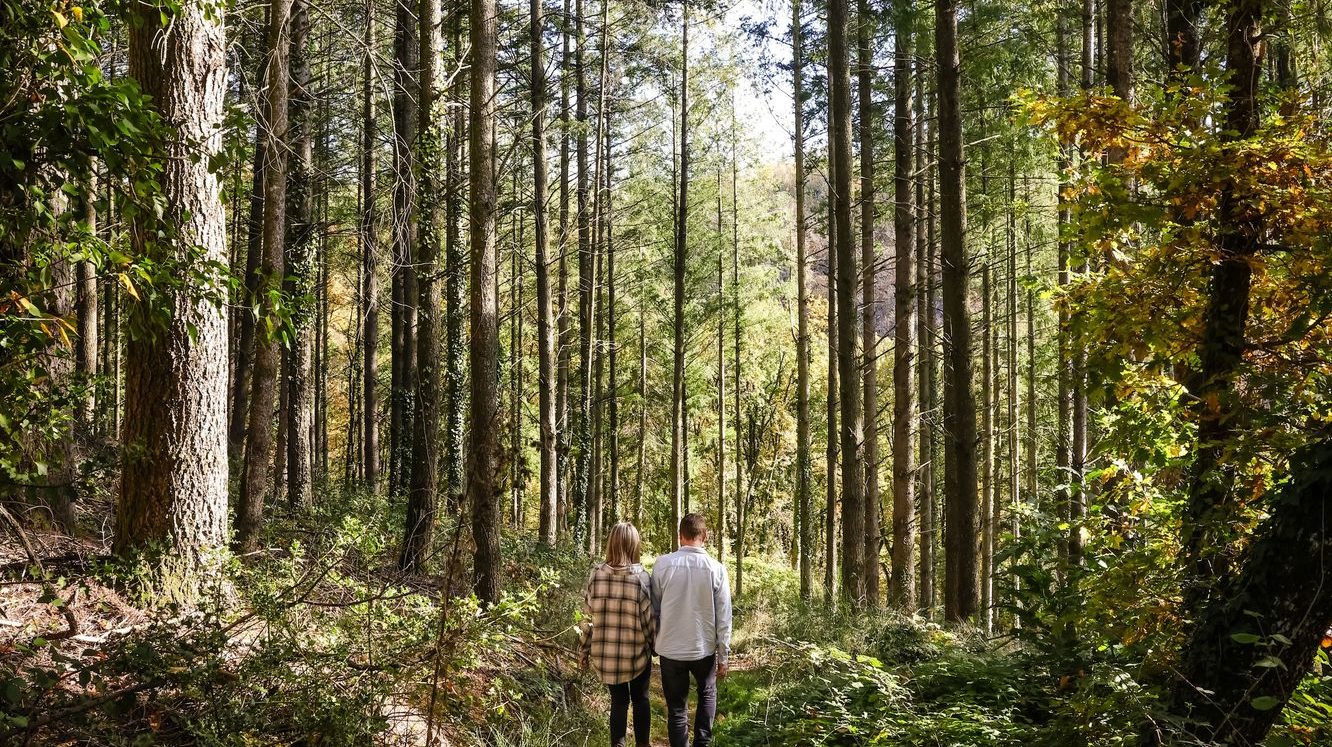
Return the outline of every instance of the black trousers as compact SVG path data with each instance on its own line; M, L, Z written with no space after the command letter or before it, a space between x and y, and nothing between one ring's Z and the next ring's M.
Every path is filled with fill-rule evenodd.
M712 741L712 728L716 710L716 676L715 655L697 661L676 661L664 656L660 657L662 683L667 710L669 740L671 747L687 747L688 729L687 703L691 676L698 689L694 725L694 747L708 747Z
M625 747L625 742L629 709L632 704L635 744L639 747L643 747L650 744L650 725L651 713L648 693L652 668L650 659L648 665L642 673L629 682L607 686L611 697L610 732L612 747Z

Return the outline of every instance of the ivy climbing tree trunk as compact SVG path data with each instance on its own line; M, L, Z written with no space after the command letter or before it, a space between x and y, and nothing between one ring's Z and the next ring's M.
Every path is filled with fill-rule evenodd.
M310 21L308 0L295 0L292 11L290 133L292 162L288 177L287 199L288 205L286 289L291 316L292 335L287 354L286 453L286 491L289 505L294 508L309 507L313 496L313 350L312 345L314 317L313 291L314 283L314 189L313 136L315 105L309 57ZM369 359L362 360L363 381L370 378ZM368 319L363 319L362 340L369 336ZM366 409L362 414L363 422L371 420L374 412Z
M1202 613L1180 657L1164 707L1164 717L1144 725L1139 743L1145 747L1170 744L1261 745L1315 660L1315 655L1332 621L1332 587L1315 581L1326 573L1326 559L1332 552L1332 518L1326 508L1332 489L1332 443L1325 436L1291 458L1291 479L1271 499L1270 517L1254 532L1255 539L1240 558L1237 572L1226 577ZM1232 7L1232 18L1260 5L1252 0L1243 0ZM1249 19L1255 28L1261 15Z
M406 492L410 482L416 366L415 311L418 295L413 258L417 241L415 163L417 126L419 117L417 97L420 44L416 12L407 1L396 5L394 42L393 149L394 170L392 308L392 382L390 428L390 493L396 496Z
M412 573L425 572L431 559L438 503L439 459L438 455L441 391L439 336L440 332L441 292L437 278L443 213L443 202L439 177L443 164L443 139L439 117L435 109L440 61L441 0L420 0L418 13L419 79L416 162L417 166L417 243L414 270L417 280L415 410L413 420L412 455L403 547L399 562L400 569Z

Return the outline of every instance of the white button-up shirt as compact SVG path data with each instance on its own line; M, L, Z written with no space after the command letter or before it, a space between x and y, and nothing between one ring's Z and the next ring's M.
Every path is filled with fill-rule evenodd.
M683 546L677 551L657 558L652 569L652 594L659 621L656 648L658 655L678 661L698 661L716 653L718 663L726 663L729 655L732 623L731 599L725 567L699 547Z

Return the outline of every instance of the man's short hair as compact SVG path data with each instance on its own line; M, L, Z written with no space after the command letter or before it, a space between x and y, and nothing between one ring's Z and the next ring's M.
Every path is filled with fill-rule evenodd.
M693 541L702 538L706 539L707 533L707 526L706 521L703 515L699 513L688 513L681 519L679 527L679 533L682 538L688 541Z

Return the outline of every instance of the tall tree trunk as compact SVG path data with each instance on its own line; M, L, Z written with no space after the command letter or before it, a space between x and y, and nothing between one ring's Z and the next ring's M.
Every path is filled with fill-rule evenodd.
M617 522L623 517L620 507L620 462L619 431L620 427L617 326L617 306L615 252L613 237L612 143L611 117L608 109L603 106L604 159L604 204L602 210L605 235L604 251L606 259L606 318L607 337L606 341L609 373L609 384L607 392L608 445L609 471L607 477L608 502L611 520ZM610 79L608 67L609 49L608 37L610 22L607 2L603 7L603 54L607 59L603 64L603 80L607 88L606 100L609 100Z
M1281 715L1283 709L1309 671L1332 620L1332 589L1325 583L1310 582L1326 574L1326 559L1332 551L1332 519L1326 509L1332 490L1332 444L1324 436L1291 459L1291 480L1274 495L1270 517L1256 530L1236 572L1223 581L1214 600L1204 608L1174 671L1176 675L1164 704L1165 718L1144 725L1139 743L1145 747L1169 744L1260 745ZM1232 18L1259 4L1248 0L1231 7ZM1250 28L1256 29L1260 16L1253 15Z
M925 105L924 80L914 93L920 124L915 137L915 150L922 161L922 176L916 183L917 220L925 222L925 230L918 230L916 236L917 254L921 260L917 268L918 293L917 298L919 348L921 360L919 370L919 398L922 415L919 436L920 463L919 476L919 517L920 535L919 606L927 615L931 615L936 601L935 568L936 564L935 477L937 471L935 440L936 424L939 416L936 383L937 360L936 349L938 337L936 323L936 259L934 193L935 168L933 131Z
M679 188L675 220L675 238L673 260L673 369L671 474L672 478L672 502L671 525L672 547L678 547L677 531L686 497L684 458L686 437L684 371L685 366L684 331L685 268L687 259L688 165L689 154L688 145L688 35L689 25L688 4L682 6L682 70L680 86L680 143Z
M1172 80L1177 83L1185 79L1190 70L1199 66L1201 46L1200 37L1200 26L1204 12L1209 4L1209 0L1166 0L1164 5L1166 41L1165 50L1166 61Z
M722 175L719 167L717 173L716 223L717 229L717 289L718 309L717 334L717 531L718 560L724 564L725 559L726 495L726 384L727 371L725 351L726 305L725 262L722 215ZM740 468L740 441L736 441L736 468ZM740 497L737 492L735 496L738 511Z
M377 137L375 121L376 111L373 86L375 37L375 17L373 0L367 0L365 6L365 57L363 63L363 101L361 185L362 198L361 257L363 265L362 306L364 329L363 348L364 374L362 394L364 418L363 455L365 485L372 491L377 489L379 478L379 433L377 413L378 359L379 334L378 330L377 215L375 204L376 157Z
M462 210L464 203L462 164L468 128L466 109L463 105L463 81L455 79L447 87L451 120L445 136L444 271L444 392L445 406L443 474L446 503L450 510L459 514L463 512L464 468L465 390L467 377L463 325L463 298L465 291L466 254L461 233ZM452 61L462 66L462 4L449 14Z
M1038 370L1036 339L1036 288L1028 286L1025 295L1026 354L1026 397L1025 470L1026 493L1030 498L1033 510L1039 510L1039 445L1037 425L1037 408L1036 385ZM1026 277L1033 277L1033 246L1030 213L1024 222L1024 269ZM1030 202L1030 189L1024 178L1024 196Z
M602 523L604 507L604 474L605 360L605 321L603 225L600 213L601 199L601 109L599 105L598 111L595 154L593 212L593 244L595 255L593 325L591 396L591 464L589 473L588 550L595 557L602 548Z
M497 265L495 230L496 197L494 143L497 28L495 0L472 0L469 33L471 47L470 82L469 230L471 249L471 310L470 314L471 428L467 486L475 547L475 593L481 601L492 604L499 600L501 579L499 494L498 353L498 306L495 288Z
M911 66L913 54L913 8L908 0L895 0L894 90L894 249L895 253L894 300L893 499L893 542L891 550L890 599L892 605L906 612L914 611L916 603L916 576L912 565L915 547L915 492L913 483L917 468L915 446L912 442L912 431L918 416L916 396L917 299L918 287L916 282L914 177Z
M1107 46L1107 81L1117 96L1126 101L1131 101L1133 94L1133 0L1106 0L1107 26L1110 32L1110 42Z
M838 374L837 315L837 255L835 249L837 227L834 215L834 202L831 192L836 166L830 147L828 167L828 203L826 253L827 271L826 275L827 295L827 377L825 459L825 571L824 577L825 601L830 603L835 599L837 578L838 440L839 378Z
M417 165L417 244L414 268L418 293L415 338L417 346L411 468L403 546L398 565L406 572L419 573L426 570L432 556L439 487L439 460L438 456L441 392L439 337L440 333L441 291L437 280L443 217L443 198L439 176L442 169L444 140L436 105L440 57L441 0L421 0L418 7L419 78L417 135L415 160Z
M745 460L740 458L740 440L739 427L742 415L742 371L743 309L740 297L740 251L738 225L738 162L736 150L737 130L734 102L732 102L731 143L731 178L732 234L731 238L732 270L733 356L733 391L737 454L734 495L737 519L736 534L736 595L740 593L743 574L743 538L741 520L747 525L748 503L741 503L748 500L749 492L745 490L745 480L748 475L752 491L753 472L746 472ZM719 535L724 536L727 529L724 512L717 530ZM719 315L726 306L719 303ZM721 187L719 179L718 191L720 198Z
M1010 530L1015 541L1021 537L1021 524L1023 496L1020 450L1021 430L1019 423L1018 365L1019 327L1018 277L1017 273L1016 192L1015 158L1011 155L1017 149L1010 139L1008 186L1006 307L1007 335L1006 358L1006 424L1009 503L1011 507L1011 521ZM1011 588L1018 589L1018 581L1015 576L1010 579Z
M1259 253L1263 235L1261 225L1249 215L1252 210L1229 190L1224 191L1219 202L1218 260L1211 270L1202 337L1198 347L1199 370L1188 386L1195 400L1198 423L1198 449L1189 479L1188 500L1183 520L1184 559L1186 574L1185 602L1194 610L1210 597L1210 586L1228 575L1231 563L1225 538L1232 519L1237 468L1227 462L1226 453L1240 425L1243 411L1235 385L1246 345L1253 257ZM1258 98L1264 51L1262 0L1230 0L1227 22L1227 69L1233 89L1227 102L1224 140L1231 142L1246 140L1256 133L1261 115Z
M637 526L643 526L643 498L644 494L647 423L647 372L646 311L641 291L643 286L640 281L638 320L638 329L639 367L637 384L638 398L638 435L636 447L636 457L634 503L632 519Z
M577 44L575 55L576 118L578 125L576 145L577 174L577 235L579 299L579 365L577 375L578 402L572 417L573 442L571 450L575 455L571 500L575 517L574 534L577 545L582 546L593 541L587 534L591 513L592 459L593 351L595 332L595 248L592 244L590 205L590 169L588 147L588 91L586 77L586 51L585 12L583 0L575 0L575 32Z
M797 281L797 395L796 498L798 509L799 570L801 599L808 601L812 596L812 559L814 538L811 523L811 499L812 485L810 417L809 408L810 388L809 273L806 236L806 174L804 146L804 44L801 0L792 2L792 65L794 128L796 277Z
M124 557L149 548L161 553L169 583L163 585L180 603L191 604L206 576L204 565L226 542L227 504L227 332L224 311L212 301L192 293L192 285L169 289L162 300L169 305L169 319L140 302L130 308L137 325L160 325L155 334L136 335L128 344L123 469L116 512L114 551ZM221 152L223 112L226 83L223 14L196 1L178 5L166 25L159 8L140 5L131 8L136 23L129 24L129 72L162 117L174 127L165 139L162 171L157 175L175 232L173 244L155 243L151 228L139 222L132 232L135 251L165 262L226 263L226 220L218 178L209 168L210 159ZM279 0L273 4L274 40L283 41L287 7ZM285 51L275 55L273 68L280 68L277 88L285 89Z
M944 310L945 384L944 406L945 464L945 620L964 621L977 614L979 602L979 500L976 469L976 408L972 369L973 352L970 307L970 261L966 245L965 164L963 150L960 92L960 60L957 39L957 0L935 0L936 63L938 72L939 179L941 226L942 293Z
M1071 389L1072 385L1071 356L1068 334L1069 322L1067 310L1061 306L1058 315L1056 350L1056 415L1055 458L1056 484L1060 486L1056 496L1056 517L1067 522L1070 515L1071 493L1067 487L1070 483L1072 412ZM1061 146L1057 163L1061 181L1057 190L1057 224L1059 228L1057 250L1057 286L1061 288L1069 283L1069 256L1071 248L1066 236L1065 228L1071 220L1071 210L1066 197L1070 186L1068 181L1072 163L1070 146ZM1057 14L1055 27L1056 47L1057 92L1062 98L1071 95L1071 63L1067 28L1063 14ZM1058 541L1059 554L1066 562L1068 554L1068 537L1060 537Z
M233 467L243 466L245 440L247 432L258 320L254 311L259 301L260 273L264 251L263 240L265 223L267 144L272 137L269 84L273 80L271 67L277 62L272 44L273 6L269 5L265 11L265 54L259 56L260 61L255 76L263 79L255 125L255 137L251 187L248 205L245 282L241 295L241 309L237 321L235 366L231 382L229 419L229 460Z
M392 357L393 378L392 407L390 423L390 492L396 496L405 492L410 483L416 366L415 311L418 295L413 255L417 241L415 164L417 128L419 117L417 94L420 88L417 76L421 49L416 11L408 1L396 5L394 45L395 55L393 113L394 200L393 235L394 248L392 324L393 328Z
M555 321L553 315L549 266L547 215L547 175L545 131L546 84L543 42L543 13L542 0L530 0L529 9L533 167L533 198L534 256L538 336L538 378L540 445L540 492L538 541L546 549L554 548L558 525L557 509L558 467L556 441Z
M282 283L288 152L288 122L289 24L292 6L289 0L276 0L270 6L267 32L268 62L264 110L268 116L259 128L264 132L262 235L255 297L260 317L265 326L276 318L275 297ZM256 332L244 451L244 465L236 509L236 543L243 552L256 549L262 520L272 454L272 432L281 357L277 339L272 331Z
M567 531L570 510L568 505L571 479L569 424L569 381L571 348L568 297L568 255L570 202L569 196L570 140L570 32L571 0L564 0L561 20L560 97L559 206L559 240L558 293L556 306L557 330L556 430L557 468L557 533Z
M997 498L994 443L996 394L994 377L993 314L994 300L993 255L986 256L982 272L982 321L981 326L982 354L981 468L981 490L980 513L981 535L981 624L988 633L993 630L993 607L995 536L998 528L992 517ZM986 168L982 162L982 172Z
M828 9L828 45L831 98L830 109L830 154L835 164L831 191L834 201L834 219L836 226L834 247L837 258L837 344L840 410L839 436L842 498L842 600L859 606L864 597L864 490L863 429L864 413L861 407L861 374L860 337L857 328L857 288L859 279L852 225L852 163L851 90L847 36L848 0L831 0Z
M510 473L510 497L511 525L514 530L523 531L525 516L524 498L527 467L523 423L524 382L523 367L523 322L525 302L521 257L524 246L525 217L521 211L515 209L511 214L510 283L509 316L510 325L509 358L510 408L510 450L512 462ZM520 168L513 168L512 173L512 192L516 199L521 193L518 181Z
M860 163L860 227L862 306L864 417L864 567L863 571L865 599L871 608L877 608L880 597L879 580L880 524L881 511L879 481L878 416L877 370L878 366L875 275L877 267L874 242L875 206L873 127L873 66L870 32L873 21L869 0L857 0L857 62Z
M98 371L99 332L98 319L98 289L96 267L91 261L85 260L75 263L75 310L77 320L74 362L74 372L79 382L87 388L86 394L79 401L76 416L76 427L90 434L93 430L97 403L94 384ZM90 162L89 171L81 185L80 207L83 213L82 218L90 235L97 236L96 189L96 174Z
M291 153L295 157L288 178L288 220L287 239L288 263L286 277L291 313L292 334L287 361L288 399L286 406L286 491L289 504L297 508L310 506L313 493L313 445L310 438L313 428L313 398L312 331L314 320L313 294L314 268L314 191L313 134L315 107L309 59L310 18L308 0L295 0L292 11L292 32L290 122ZM363 380L370 378L369 360L363 360ZM372 411L363 411L363 421L372 420ZM368 335L368 328L363 328L363 341Z

